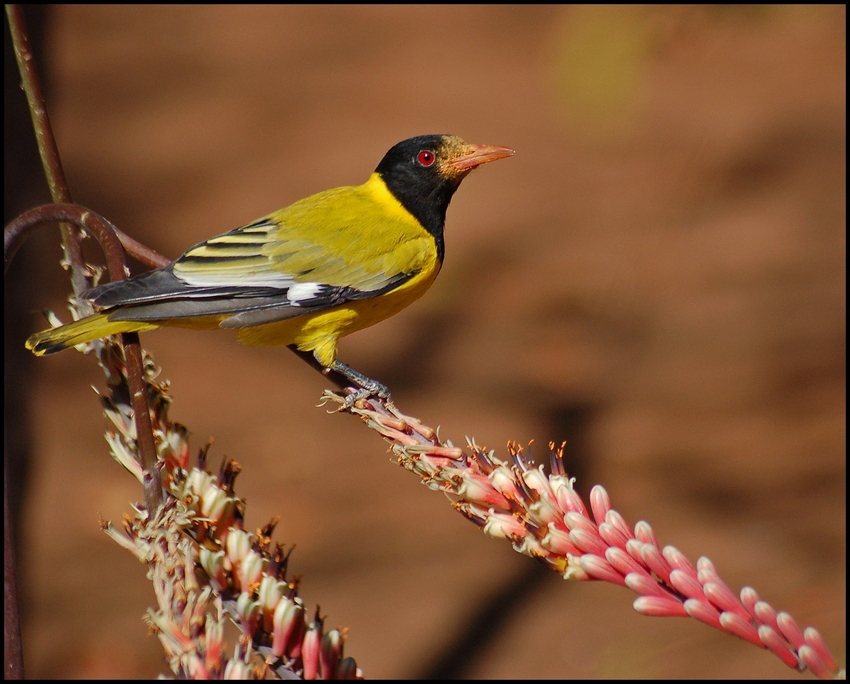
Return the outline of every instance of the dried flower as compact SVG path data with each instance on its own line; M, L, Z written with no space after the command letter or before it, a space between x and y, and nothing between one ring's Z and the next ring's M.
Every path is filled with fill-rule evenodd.
M147 390L159 465L166 494L164 504L153 513L138 505L133 516L127 516L121 531L109 523L102 523L107 534L148 566L148 575L154 584L157 607L148 611L145 619L162 642L171 671L179 678L241 678L250 679L302 677L324 679L363 678L353 659L343 657L344 631L337 629L326 630L317 610L313 621L306 622L304 604L297 595L297 582L286 579L288 556L279 544L272 544L271 537L277 520L251 534L243 528L245 502L235 494L234 484L241 467L234 461L226 460L217 474L206 469L208 445L200 451L198 468L188 469L188 430L168 419L168 384L155 382L157 371L149 355L144 358ZM135 441L135 425L127 398L126 373L120 348L110 343L98 343L98 355L110 381L108 394L101 397L110 428L106 436L113 456L139 480L143 481ZM241 636L231 650L224 641L225 625L229 620L239 628Z

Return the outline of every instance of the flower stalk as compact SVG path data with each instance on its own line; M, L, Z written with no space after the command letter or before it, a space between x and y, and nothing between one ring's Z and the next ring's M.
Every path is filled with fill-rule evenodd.
M343 653L345 630L326 629L318 608L310 621L298 593L298 581L286 578L290 553L270 539L278 519L253 533L244 529L245 502L235 494L235 480L241 469L236 461L227 459L216 473L207 467L208 444L200 452L197 467L189 468L188 429L167 417L171 402L167 382L156 382L158 372L150 355L144 355L145 396L151 419L164 492L164 503L152 511L139 504L120 530L107 521L101 524L108 535L148 566L148 576L153 582L157 604L144 618L162 643L171 672L178 678L248 678L354 679L363 677L354 660ZM100 395L109 426L106 436L113 457L142 482L144 473L139 463L135 423L127 386L126 364L120 347L111 340L92 342L109 381L109 391ZM232 649L224 640L228 622L238 627L238 636Z
M343 394L325 391L322 404L338 404L338 410L354 414L388 441L399 465L417 474L428 488L445 493L454 508L493 538L509 540L515 550L538 560L570 580L598 580L626 587L639 595L632 605L641 615L661 617L690 617L773 653L788 666L801 672L807 669L821 679L844 679L845 673L836 662L819 631L811 627L802 630L788 613L776 611L748 586L737 595L723 582L711 560L702 556L695 566L674 546L661 547L650 524L641 520L632 528L613 507L607 491L600 485L593 486L587 507L574 488L574 479L567 476L563 462L563 447L550 443L550 472L546 474L542 465L535 468L520 445L508 443L509 461L504 462L469 439L466 451L440 440L437 431L402 413L393 405L373 398L348 406Z

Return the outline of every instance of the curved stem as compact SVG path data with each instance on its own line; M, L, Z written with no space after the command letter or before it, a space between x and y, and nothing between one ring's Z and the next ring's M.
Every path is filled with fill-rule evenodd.
M104 218L84 207L71 204L55 204L41 206L23 213L10 222L4 234L4 259L6 268L17 250L29 234L44 223L68 222L93 235L101 245L106 259L108 271L111 281L126 279L124 251L114 226ZM146 385L144 378L141 349L137 333L124 333L122 337L128 371L128 381L136 422L138 447L144 474L145 499L148 510L152 513L162 504L161 478L158 468L150 412L146 398Z

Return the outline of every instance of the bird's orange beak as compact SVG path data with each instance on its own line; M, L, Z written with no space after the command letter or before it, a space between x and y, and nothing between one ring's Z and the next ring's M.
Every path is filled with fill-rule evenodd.
M489 145L465 145L458 156L446 164L457 172L465 173L483 164L505 158L514 155L515 151L509 148L505 147Z

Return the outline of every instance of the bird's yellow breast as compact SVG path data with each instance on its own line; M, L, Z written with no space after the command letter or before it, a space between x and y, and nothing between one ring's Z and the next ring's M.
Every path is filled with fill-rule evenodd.
M441 267L436 258L436 250L432 246L430 266L393 291L374 298L355 300L327 310L259 326L235 330L241 342L248 345L271 346L296 344L299 350L313 352L322 364L329 367L336 358L339 338L375 324L399 312L424 294L434 281Z

